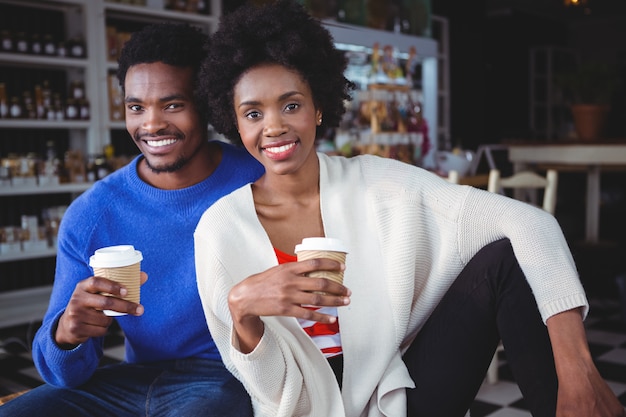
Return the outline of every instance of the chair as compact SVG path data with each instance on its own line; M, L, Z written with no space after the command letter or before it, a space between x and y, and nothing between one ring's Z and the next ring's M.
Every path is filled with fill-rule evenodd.
M452 170L448 172L446 180L451 183L464 185L468 185L479 188L486 188L488 180L488 174L483 174L461 177L458 171Z
M538 189L544 189L542 208L554 216L556 202L558 178L558 174L556 170L552 169L547 170L545 177L530 171L524 171L516 173L510 177L502 178L499 170L493 169L489 171L488 191L503 194L505 189L512 189L516 191L515 198L537 206L535 192Z
M509 177L502 178L498 169L491 169L489 173L488 187L488 191L503 194L505 190L510 189L515 191L515 198L537 206L537 198L536 191L543 188L543 200L541 208L554 216L556 204L558 179L558 174L556 170L552 169L547 170L545 177L530 171L523 171L516 173ZM500 341L487 372L487 381L492 384L498 382L498 353L504 350L502 343Z
M455 170L450 170L448 173L447 181L451 183L458 184L459 182L459 172Z

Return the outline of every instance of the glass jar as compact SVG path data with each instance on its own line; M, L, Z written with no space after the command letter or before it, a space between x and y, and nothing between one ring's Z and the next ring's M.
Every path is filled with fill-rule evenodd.
M14 50L14 40L12 35L10 31L5 29L0 32L0 50L3 52L13 52Z
M26 53L25 54L30 52L30 44L25 32L21 31L16 34L15 43L15 48L16 52L22 53Z

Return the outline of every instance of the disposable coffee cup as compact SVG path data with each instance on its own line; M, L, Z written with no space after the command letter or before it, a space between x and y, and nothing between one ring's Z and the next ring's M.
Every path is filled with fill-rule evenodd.
M93 270L95 276L100 276L124 285L127 290L127 295L122 299L136 303L140 303L140 265L143 258L141 252L135 249L133 245L119 245L115 246L105 247L95 251L94 255L90 257L89 263ZM109 316L119 316L128 314L104 309L104 313ZM113 296L110 294L103 294L109 296Z
M325 258L335 260L344 264L348 252L346 246L342 241L336 238L324 237L312 237L310 238L304 238L300 244L296 245L295 252L297 256L297 260L300 261L311 259ZM329 279L343 285L344 271L314 271L307 274L310 277L317 277Z

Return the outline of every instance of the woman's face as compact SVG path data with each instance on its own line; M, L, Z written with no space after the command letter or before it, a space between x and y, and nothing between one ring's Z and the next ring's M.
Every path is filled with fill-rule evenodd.
M305 162L315 157L315 143L316 127L320 122L321 114L315 107L310 87L302 78L299 73L277 64L265 64L252 68L244 73L234 87L234 107L239 133L246 150L265 166L267 173L286 174L295 173Z

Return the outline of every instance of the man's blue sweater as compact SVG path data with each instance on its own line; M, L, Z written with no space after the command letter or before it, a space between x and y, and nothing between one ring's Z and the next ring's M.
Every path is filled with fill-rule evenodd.
M99 181L70 205L61 222L58 238L58 251L54 286L48 310L33 342L33 359L44 380L52 385L74 387L87 381L97 367L103 352L103 338L93 338L71 350L59 349L54 340L54 332L59 318L67 305L77 283L93 275L88 258L100 247L130 243L143 253L141 269L148 274L148 281L141 287L141 303L146 311L141 317L125 316L116 318L126 338L126 362L136 363L186 358L204 358L220 360L220 356L207 327L197 289L194 259L193 234L200 216L216 200L247 183L254 182L263 172L263 167L244 150L222 143L223 154L221 162L212 175L201 183L180 190L164 190L155 188L142 181L137 174L137 165L142 157L138 156L130 164Z

